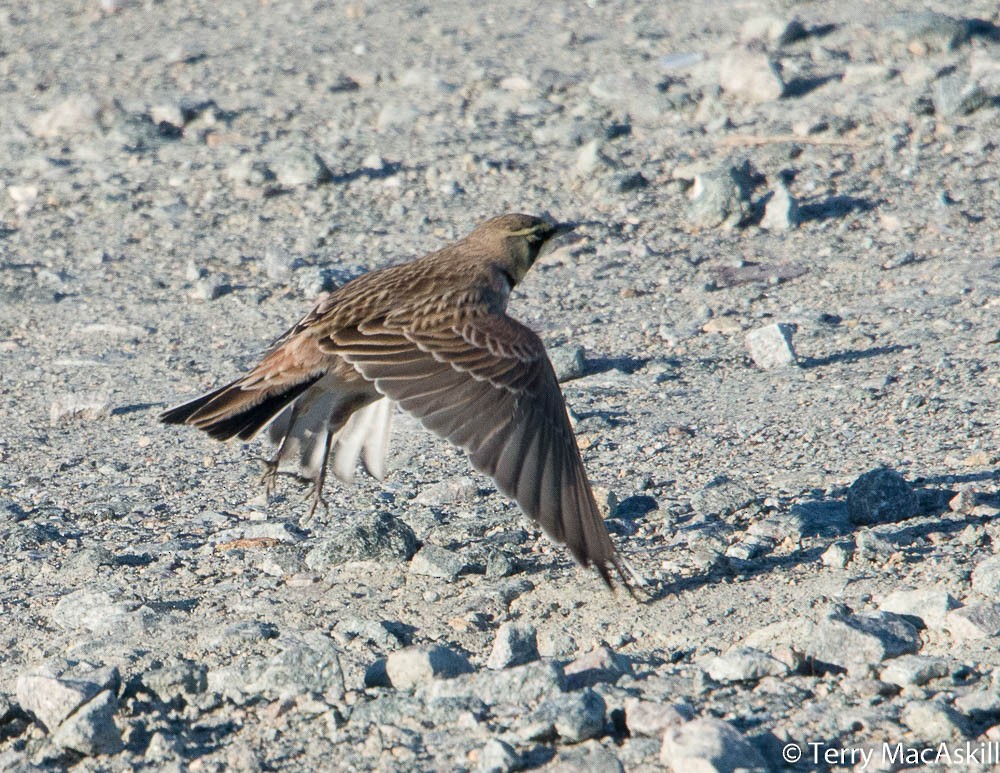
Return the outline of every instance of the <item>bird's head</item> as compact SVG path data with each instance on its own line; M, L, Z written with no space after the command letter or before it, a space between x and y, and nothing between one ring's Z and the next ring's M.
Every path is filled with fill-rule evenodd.
M508 275L514 284L520 282L536 260L545 245L555 237L573 230L574 223L556 223L549 219L525 214L507 214L492 219L477 227L470 237L488 242L490 247L497 252L501 262L500 268Z

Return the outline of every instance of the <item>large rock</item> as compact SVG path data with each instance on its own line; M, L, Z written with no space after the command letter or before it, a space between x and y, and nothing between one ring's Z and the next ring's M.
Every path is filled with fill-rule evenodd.
M910 518L918 514L918 498L910 485L898 472L885 468L877 468L858 477L848 490L847 499L848 514L851 522L860 525L870 525L896 522Z
M809 646L808 654L818 661L850 669L880 662L885 659L914 653L919 649L920 641L916 628L899 616L886 612L867 612L850 615L834 614L821 621L816 628Z
M728 723L712 718L699 718L678 726L669 727L664 733L659 761L675 773L729 773L759 771L767 771L767 765L753 746Z
M366 560L384 560L407 561L417 552L418 541L411 528L401 520L386 512L368 514L356 522L339 527L332 536L319 542L306 556L305 564L315 571L321 571L331 566L353 561Z
M389 680L394 688L407 689L434 679L448 679L474 670L468 660L462 655L441 645L418 645L393 652L386 658L386 672Z

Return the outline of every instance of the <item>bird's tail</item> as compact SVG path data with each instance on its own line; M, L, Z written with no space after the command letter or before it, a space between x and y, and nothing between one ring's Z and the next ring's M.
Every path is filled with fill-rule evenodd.
M169 424L188 424L204 431L215 439L226 440L236 437L242 440L248 440L252 438L287 406L295 400L322 376L318 374L296 383L275 384L264 387L259 380L243 378L162 413L159 418L161 422Z

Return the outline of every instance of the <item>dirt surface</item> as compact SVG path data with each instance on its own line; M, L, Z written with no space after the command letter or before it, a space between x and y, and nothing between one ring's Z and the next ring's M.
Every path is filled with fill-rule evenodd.
M1000 341L1000 22L993 2L889 3L506 3L492 11L462 3L92 0L0 7L0 667L0 770L575 770L890 769L968 748L1000 757ZM596 574L576 567L453 449L399 415L386 480L327 485L328 509L309 521L303 487L287 479L268 503L257 485L265 444L218 445L195 431L158 425L157 412L238 375L323 292L364 271L426 253L506 210L581 221L580 238L539 263L512 296L509 312L539 332L557 363L585 461L623 555L650 581L642 601L605 590ZM747 334L759 330L768 351L748 347Z

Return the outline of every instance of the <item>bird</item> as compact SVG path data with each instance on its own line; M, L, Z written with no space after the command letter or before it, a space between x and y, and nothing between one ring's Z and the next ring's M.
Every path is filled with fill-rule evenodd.
M576 224L512 212L485 221L460 240L414 260L365 273L320 298L313 309L275 341L257 365L237 380L160 414L162 423L191 425L218 440L250 440L264 428L278 451L266 464L262 481L269 496L279 471L292 465L312 487L312 513L321 501L327 465L341 482L351 482L360 459L371 476L383 479L393 414L397 405L425 427L465 451L473 467L489 477L554 541L564 543L579 564L595 568L607 586L613 590L612 569L633 596L632 583L644 584L615 548L596 503L556 376L540 336L506 313L510 294L553 239L574 229Z

